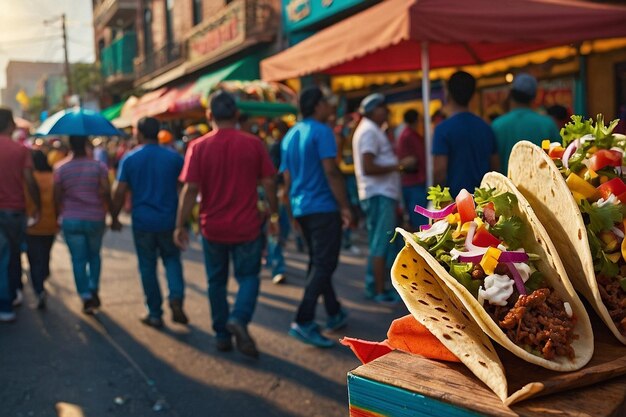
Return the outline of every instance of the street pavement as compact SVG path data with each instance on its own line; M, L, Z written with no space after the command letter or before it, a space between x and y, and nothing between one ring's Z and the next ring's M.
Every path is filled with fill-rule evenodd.
M340 345L324 350L302 344L288 336L287 332L302 294L308 257L298 252L291 241L286 248L287 284L272 285L269 270L263 269L261 290L255 315L250 330L262 354L258 360L249 359L236 351L224 353L216 351L212 334L201 248L196 241L184 255L184 270L187 284L185 306L191 322L188 327L172 323L168 308L164 305L166 328L158 331L144 325L138 320L145 312L130 228L126 226L121 233L107 232L104 242L101 287L102 309L93 317L81 314L81 303L76 293L67 249L60 236L54 246L51 277L47 283L48 309L37 312L30 283L26 283L25 304L18 309L18 322L0 326L0 417L59 416L63 417L154 416L190 417L204 416L345 416L348 412L346 373L360 364L348 349ZM343 253L334 280L339 296L351 315L348 328L328 335L336 340L346 335L369 340L383 340L391 320L407 313L403 306L390 307L377 305L363 298L365 256ZM364 236L357 233L357 244L365 254ZM228 297L232 301L236 284L231 278ZM317 318L322 322L327 318L320 303ZM161 278L162 288L167 295L164 277Z

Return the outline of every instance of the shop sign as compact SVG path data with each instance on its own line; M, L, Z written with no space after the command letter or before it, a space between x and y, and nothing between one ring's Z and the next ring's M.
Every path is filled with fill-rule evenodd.
M282 0L283 8L284 27L287 32L297 31L324 20L338 13L349 9L355 6L369 2L371 0Z
M228 6L221 12L216 15L203 26L188 37L188 57L189 61L205 61L243 43L246 39L245 26L245 10L243 1L236 1Z

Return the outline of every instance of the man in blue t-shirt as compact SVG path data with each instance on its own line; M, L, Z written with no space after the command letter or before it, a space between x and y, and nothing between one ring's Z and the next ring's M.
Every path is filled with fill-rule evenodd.
M351 212L347 199L343 177L336 163L337 148L333 131L326 123L332 113L332 108L318 87L311 87L302 92L300 98L300 108L303 119L290 130L282 141L281 150L281 171L284 175L285 187L288 194L291 213L300 228L308 246L310 259L305 291L294 321L288 333L300 341L320 347L331 347L335 343L320 334L318 326L314 320L318 296L323 295L328 318L326 327L330 330L336 330L346 325L347 315L337 299L332 283L332 276L338 263L342 234L342 225L347 228L351 222Z
M180 251L173 241L178 201L178 178L183 166L183 158L172 150L158 145L159 122L153 118L144 118L138 121L137 137L141 146L128 153L120 163L117 179L113 189L113 228L119 230L121 226L117 217L124 203L126 192L132 191L132 220L133 236L138 258L139 268L149 315L141 319L144 324L158 328L163 327L162 314L162 298L157 276L157 260L160 255L165 269L169 290L169 304L172 311L172 321L187 325L188 319L183 310L184 282Z
M475 91L476 82L473 76L462 71L453 74L447 84L449 102L451 116L437 126L434 133L433 146L434 183L450 187L450 193L454 198L463 187L472 193L475 187L478 187L485 173L498 170L499 166L495 135L489 125L480 118L469 111L468 106Z

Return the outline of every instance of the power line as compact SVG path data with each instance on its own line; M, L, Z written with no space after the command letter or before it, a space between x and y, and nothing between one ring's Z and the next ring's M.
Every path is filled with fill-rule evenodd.
M17 46L28 44L37 43L55 38L58 39L60 35L51 35L51 36L31 38L15 39L14 40L0 41L0 46L4 47Z

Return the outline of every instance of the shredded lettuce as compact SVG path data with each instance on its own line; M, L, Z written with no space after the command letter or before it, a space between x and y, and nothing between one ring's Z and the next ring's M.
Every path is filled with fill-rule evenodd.
M473 268L472 263L466 263L451 261L449 266L449 270L450 274L470 292L474 297L478 298L478 290L481 284L481 280L473 280L471 276L471 272Z
M525 286L528 292L529 293L530 293L540 288L542 288L546 286L545 282L544 277L542 273L538 271L534 271L531 275L527 281L526 280Z
M513 207L517 205L517 198L514 194L507 192L496 194L496 189L494 188L490 189L476 188L474 194L474 200L478 206L482 206L490 202L494 203L494 209L497 216L511 216Z
M587 234L594 266L594 270L597 274L601 274L609 278L614 277L619 273L619 269L618 265L609 260L606 256L605 252L603 251L601 242L596 235L589 230L587 230Z
M572 115L571 118L572 121L568 123L561 129L560 133L563 140L563 147L567 147L571 142L585 135L594 133L593 121L590 119L585 120L583 116L577 115Z

